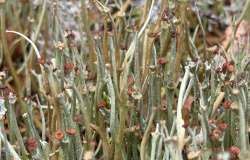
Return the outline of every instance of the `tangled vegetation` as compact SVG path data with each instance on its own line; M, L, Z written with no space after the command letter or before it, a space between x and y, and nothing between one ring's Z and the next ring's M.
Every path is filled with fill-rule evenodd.
M32 159L45 160L113 160L180 160L193 159L204 160L223 160L250 159L249 132L250 84L250 45L249 41L250 29L250 0L120 0L0 0L0 160L14 160Z

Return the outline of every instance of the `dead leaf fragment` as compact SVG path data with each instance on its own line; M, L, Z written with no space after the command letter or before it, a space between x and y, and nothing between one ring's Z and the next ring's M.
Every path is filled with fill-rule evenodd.
M82 159L87 160L92 160L94 157L94 153L91 151L86 151L84 155L84 158Z
M191 160L196 158L200 156L201 152L200 150L198 151L193 151L189 152L187 156L188 158L188 160Z
M212 114L214 114L217 109L220 105L223 99L224 99L225 93L226 92L220 92L215 101L213 105Z
M243 22L242 20L238 26L235 36L235 41L231 44L230 49L231 50L234 52L236 52L240 50L241 48L245 48L247 47L248 37L250 34L250 23L247 21L243 20ZM222 45L225 49L228 46L231 40L233 32L233 28L234 27L230 26L226 29L225 34L225 38L223 42L222 41Z
M231 109L236 110L239 108L238 103L237 102L233 102L231 105Z

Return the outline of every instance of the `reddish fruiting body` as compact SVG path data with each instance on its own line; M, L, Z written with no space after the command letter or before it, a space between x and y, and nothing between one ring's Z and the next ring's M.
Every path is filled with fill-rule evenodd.
M129 87L127 92L129 96L133 96L131 95L133 94L135 90L131 87Z
M222 131L220 129L217 128L213 129L213 130L211 134L212 141L213 140L219 140L220 139L222 135Z
M66 128L66 133L72 136L74 136L76 133L76 129L74 128L68 128L67 130Z
M30 153L31 152L35 151L38 145L36 139L33 137L29 137L31 138L28 138L26 142L27 149Z
M38 59L38 63L42 65L44 65L46 63L45 58L42 57Z
M64 65L64 73L66 74L70 72L70 71L74 69L75 65L72 63L67 63L65 64Z
M232 102L228 100L225 100L223 103L223 107L226 109L230 109Z
M225 123L223 122L219 122L221 123L217 123L218 128L222 130L223 131L229 126Z
M97 105L98 108L106 108L107 106L107 102L106 101L102 99L102 100L99 101Z
M227 71L230 73L234 72L234 65L232 64L228 64L227 67Z
M167 63L167 62L166 58L162 57L158 58L158 64L163 65Z
M235 146L231 146L229 149L230 155L231 153L232 158L237 158L237 157L240 153L240 149L239 148Z
M55 138L60 141L64 138L64 133L61 131L56 131L55 134Z

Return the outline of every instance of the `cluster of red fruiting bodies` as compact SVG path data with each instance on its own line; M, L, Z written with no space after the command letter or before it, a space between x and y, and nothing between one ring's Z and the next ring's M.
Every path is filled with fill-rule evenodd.
M225 122L221 121L217 121L217 120L212 119L208 121L209 125L213 125L216 127L214 128L213 128L211 133L210 134L211 139L215 141L220 139L222 137L223 133L227 128L228 126Z
M56 131L54 136L55 138L56 139L60 141L63 140L64 136L64 133L62 131L58 130L59 131ZM73 136L76 134L76 129L74 128L69 128L64 131L68 134L68 135Z
M237 159L237 157L238 157L240 153L240 149L239 148L235 146L231 146L228 150L231 156L231 159Z
M225 61L221 67L216 70L218 73L233 73L235 70L235 65L233 61L229 61L226 57L224 57Z
M210 137L212 141L217 141L222 137L223 133L228 127L228 126L225 122L216 120L214 119L212 119L208 121L209 125L214 125L215 127L210 134ZM237 159L237 157L238 157L240 153L240 149L239 148L235 146L232 146L226 150L230 153L231 159Z
M226 109L230 109L232 104L232 101L228 100L225 100L223 103L223 107Z
M38 145L38 142L36 138L35 137L31 137L27 139L26 142L26 147L29 152L33 152L37 149ZM57 130L54 134L54 138L59 141L62 141L65 136L64 132L60 130ZM69 128L65 130L65 133L70 136L75 136L76 134L76 129L74 128Z
M76 75L80 75L80 71L78 67L74 66L76 65L70 62L64 64L64 69L63 67L64 71L64 74L67 74L74 70L76 74ZM47 62L46 61L44 57L42 57L38 59L38 64L43 65L45 65L47 63L47 64L51 64L51 62Z

